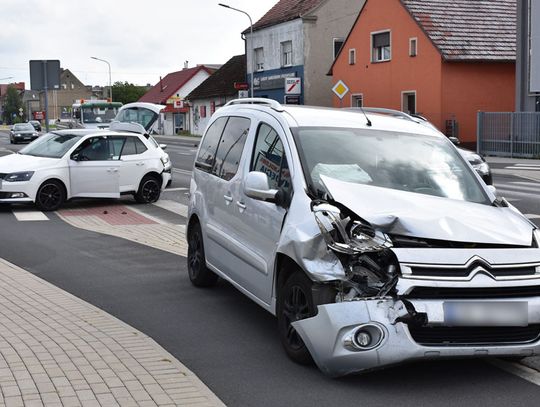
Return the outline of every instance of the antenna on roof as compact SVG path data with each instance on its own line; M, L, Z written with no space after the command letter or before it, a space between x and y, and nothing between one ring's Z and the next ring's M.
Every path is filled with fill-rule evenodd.
M367 120L366 125L369 127L373 126L372 125L372 123L368 117L362 106L360 106L360 108L366 119Z

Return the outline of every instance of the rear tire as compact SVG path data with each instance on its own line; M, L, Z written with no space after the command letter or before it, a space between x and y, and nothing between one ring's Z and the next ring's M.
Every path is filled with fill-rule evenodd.
M207 268L206 264L203 240L202 231L199 223L197 222L190 227L188 238L188 251L187 262L189 278L192 284L197 287L209 287L215 285L218 279L217 275Z
M144 203L146 204L155 202L159 199L161 191L161 182L155 177L150 175L146 175L141 181L139 188L137 192L134 196L135 200L139 203Z
M63 186L59 181L53 180L46 181L40 186L36 195L35 203L38 208L42 211L54 211L58 209L65 202L66 196L65 190Z

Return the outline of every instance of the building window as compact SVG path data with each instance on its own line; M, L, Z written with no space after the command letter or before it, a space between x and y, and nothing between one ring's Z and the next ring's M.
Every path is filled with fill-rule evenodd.
M409 41L409 56L413 57L417 56L417 38L410 38Z
M206 118L206 107L205 105L201 105L199 110L200 112L200 117L202 118Z
M351 97L351 107L363 107L363 94L352 94Z
M340 51L344 43L344 39L342 38L334 38L333 41L333 59L335 59Z
M214 114L215 112L215 101L211 101L210 104L210 115Z
M402 111L408 114L416 114L416 91L406 91L402 92Z
M378 62L389 61L391 58L391 52L390 31L384 31L386 32L371 33L372 51L372 62Z
M281 42L281 66L284 67L292 66L292 41L284 41L286 42Z
M356 50L354 49L349 49L349 65L354 65L356 62Z
M254 57L255 65L255 71L263 71L264 69L264 56L263 47L254 49L255 59Z

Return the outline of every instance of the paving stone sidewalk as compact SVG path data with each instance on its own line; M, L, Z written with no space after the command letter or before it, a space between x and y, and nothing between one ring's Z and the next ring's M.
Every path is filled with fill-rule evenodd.
M222 402L190 371L149 337L99 309L50 284L30 273L0 258L0 406L61 406L65 407L78 406L224 406Z

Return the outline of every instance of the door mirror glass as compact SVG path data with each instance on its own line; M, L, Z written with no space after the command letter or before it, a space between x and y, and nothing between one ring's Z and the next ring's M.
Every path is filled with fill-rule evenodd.
M253 199L260 200L268 202L276 202L276 196L278 193L278 189L270 189L267 175L264 173L256 171L251 171L247 176L244 182L244 191L245 195Z
M456 146L460 144L460 140L457 137L451 136L447 138Z

